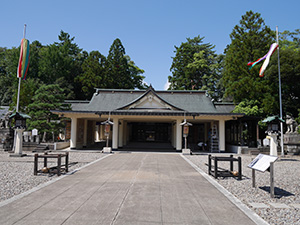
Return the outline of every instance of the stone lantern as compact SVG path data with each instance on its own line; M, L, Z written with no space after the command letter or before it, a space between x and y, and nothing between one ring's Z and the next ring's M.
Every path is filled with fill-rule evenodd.
M14 130L15 128L15 139L14 143L15 148L14 150L14 154L12 154L9 156L16 157L21 157L27 155L22 153L23 141L23 131L25 131L26 127L26 119L30 119L31 117L28 115L24 113L15 112L17 113L13 113L9 118L12 120L13 118L15 122Z
M277 150L278 143L277 138L279 133L279 123L285 121L278 117L280 116L271 116L269 117L268 117L261 122L263 122L268 124L268 128L266 132L268 134L267 138L270 139L270 155L276 156L278 155Z

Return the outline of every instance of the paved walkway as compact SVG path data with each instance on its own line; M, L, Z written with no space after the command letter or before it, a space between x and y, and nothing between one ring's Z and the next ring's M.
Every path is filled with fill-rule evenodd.
M255 223L235 205L183 159L179 154L147 153L122 153L112 155L61 179L20 199L12 202L0 208L0 224L39 224L73 224L123 224L199 224L203 225L210 224L250 225Z

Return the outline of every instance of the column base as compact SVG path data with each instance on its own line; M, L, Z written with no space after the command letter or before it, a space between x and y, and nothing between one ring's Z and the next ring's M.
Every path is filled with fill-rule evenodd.
M24 154L20 153L22 154L14 153L9 155L11 157L20 157L27 156L27 154Z
M112 153L112 148L110 147L104 147L103 149L103 153Z
M190 155L191 154L191 150L189 149L182 149L182 154L185 155Z

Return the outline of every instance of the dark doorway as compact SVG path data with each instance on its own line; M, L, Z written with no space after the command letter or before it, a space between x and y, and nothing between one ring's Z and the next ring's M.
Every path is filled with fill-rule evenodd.
M194 125L190 127L190 129L188 137L188 146L192 151L196 151L200 150L203 151L207 151L208 149L208 140L206 140L205 135L206 132L204 123L201 123L197 124L192 124Z
M167 123L147 123L141 122L139 123L132 123L132 131L131 140L129 141L140 142L170 142L171 138L171 124Z

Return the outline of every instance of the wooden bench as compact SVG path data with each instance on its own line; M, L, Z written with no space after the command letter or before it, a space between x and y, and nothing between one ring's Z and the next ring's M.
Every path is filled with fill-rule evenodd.
M230 155L230 157L218 156L213 156L209 154L208 157L208 174L214 176L215 178L222 177L234 177L237 175L234 175L233 170L233 162L238 162L238 180L242 180L242 170L241 157L235 158L234 159L233 155ZM222 170L224 171L218 170L218 162L220 162L221 161L229 161L230 163L230 170ZM214 162L214 170L212 170L212 159Z
M43 158L44 160L44 168L47 168L47 160L50 159L57 159L57 163L56 172L59 177L61 174L61 169L62 165L61 162L61 158L65 157L65 163L64 168L65 166L65 171L68 172L69 154L67 151L66 153L62 154L50 154L46 153L42 154L35 154L34 157L34 175L37 175L38 172L41 172L41 170L38 171L38 160L39 158Z

